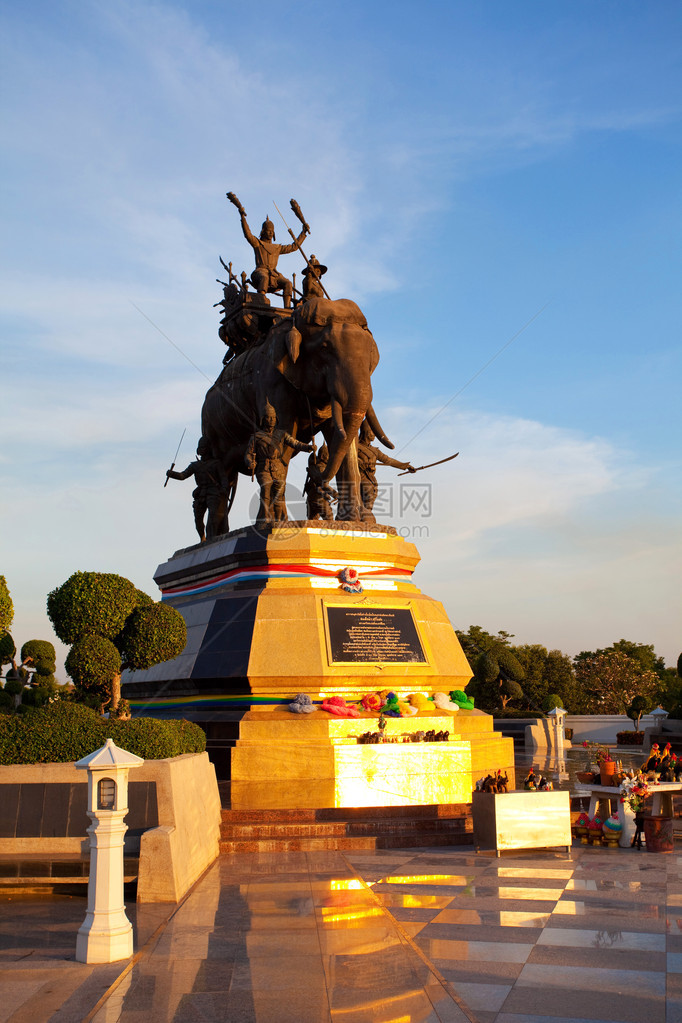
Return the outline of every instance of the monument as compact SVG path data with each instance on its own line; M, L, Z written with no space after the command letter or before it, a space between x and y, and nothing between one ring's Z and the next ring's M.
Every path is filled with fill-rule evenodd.
M290 204L303 229L290 245L276 244L273 224L267 217L258 240L251 232L243 206L232 192L226 195L239 211L244 236L254 250L256 269L238 277L227 263L218 336L226 347L222 371L204 399L197 460L172 479L195 477L194 518L201 543L177 551L154 575L163 597L183 614L189 635L184 652L175 660L124 676L123 692L135 711L186 714L205 724L234 708L244 711L231 765L233 806L242 786L246 802L264 798L302 801L306 805L371 805L470 801L474 780L500 767L513 780L513 743L493 731L491 716L475 709L463 691L472 674L442 604L421 592L411 579L420 558L415 545L399 536L394 526L375 522L376 461L412 473L418 470L385 454L373 441L393 449L373 407L372 376L380 357L362 310L350 299L330 299L321 279L327 268L301 247L310 230L295 200ZM309 453L306 484L307 520L289 520L284 493L289 462L301 452ZM254 524L230 531L227 518L239 477L259 483L260 505ZM278 270L279 257L297 251L305 261L302 292ZM204 540L203 513L210 512ZM282 306L269 297L282 293Z

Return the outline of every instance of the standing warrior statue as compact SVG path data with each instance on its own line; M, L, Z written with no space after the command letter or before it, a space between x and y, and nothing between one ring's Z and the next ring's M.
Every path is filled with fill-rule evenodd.
M305 225L297 239L291 244L282 245L275 242L274 225L267 215L262 227L259 239L255 238L248 225L244 208L234 193L228 191L227 197L240 213L242 230L246 239L254 249L256 266L251 275L251 281L259 294L271 293L282 289L284 308L291 308L293 286L290 280L282 275L277 269L277 263L280 255L298 251L308 232Z
M325 443L317 452L310 455L308 462L308 471L304 487L307 507L307 520L317 520L332 521L334 517L331 502L338 498L337 492L321 478L328 462L328 449Z
M287 445L297 451L313 451L313 445L299 442L286 431L276 428L277 419L275 409L270 403L266 402L265 414L262 419L261 428L252 435L245 456L246 464L253 477L254 472L260 486L260 505L256 525L288 520L285 500L285 491L287 467L283 459L284 452Z
M363 506L363 521L376 522L372 511L378 492L378 486L376 478L376 467L377 461L387 465L413 473L417 470L408 462L401 462L391 458L377 447L372 446L371 442L375 439L375 435L365 418L360 428L358 446L358 466L360 474L360 482L361 498Z
M197 460L190 463L186 469L180 472L168 469L165 477L183 481L193 475L197 484L192 495L195 526L201 541L221 535L229 530L228 517L230 498L236 483L226 480L220 462L212 456L207 439L202 436L197 445ZM204 518L208 510L208 520L204 529Z

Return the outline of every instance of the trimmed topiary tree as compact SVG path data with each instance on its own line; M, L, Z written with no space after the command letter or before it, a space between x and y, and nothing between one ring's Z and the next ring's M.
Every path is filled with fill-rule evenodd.
M110 714L115 717L122 711L126 702L120 699L121 670L147 668L180 655L186 643L186 626L181 614L170 606L155 602L144 592L136 589L130 581L118 575L106 573L76 572L60 587L52 591L47 597L47 610L57 635L62 641L73 645L66 660L66 668L81 699L100 701L102 710L109 703Z
M121 664L121 657L117 648L110 640L98 635L86 635L73 644L65 660L65 667L75 686L77 697L85 702L95 702L101 709L112 699L112 679L117 676L120 680Z
M75 573L62 585L49 593L47 599L47 613L59 639L66 644L73 644L87 635L97 635L112 641L122 631L128 617L137 605L137 590L131 582L122 576L110 573L80 572Z
M654 701L643 695L636 695L633 699L631 703L626 709L626 714L633 722L634 731L639 731L640 722L643 715L649 713L653 706Z
M13 604L6 581L5 577L0 574L0 635L10 630L13 621L14 615Z
M6 632L0 636L0 667L6 664L14 663L16 652L16 646L10 633Z
M482 705L489 710L495 710L501 704L503 711L512 700L520 700L523 696L523 691L519 683L525 673L521 664L509 648L500 643L496 643L477 657L474 668L474 678L466 689L476 697L478 706Z
M556 708L563 709L564 705L562 699L556 694L552 693L547 695L542 702L542 709L544 713L549 713Z

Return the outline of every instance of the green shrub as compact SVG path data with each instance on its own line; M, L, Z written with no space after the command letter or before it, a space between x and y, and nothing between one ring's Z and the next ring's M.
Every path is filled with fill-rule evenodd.
M0 666L13 662L16 652L16 647L10 632L6 632L0 635Z
M0 715L0 764L24 764L74 762L103 746L106 738L111 737L118 746L146 759L159 759L206 750L205 734L198 725L185 721L170 721L141 718L126 722L105 720L95 711L79 703L61 700L39 709L25 708L22 715Z
M109 698L111 678L121 672L121 658L118 650L111 641L98 635L88 635L74 643L65 660L65 667L78 691L98 696L104 703Z
M12 624L14 613L13 603L7 586L5 577L0 574L0 633L8 631Z
M561 698L556 694L548 694L542 702L542 709L544 713L549 713L556 708L563 709L564 704Z
M32 666L39 675L43 676L52 675L56 669L56 654L53 644L48 641L33 639L23 644L21 651L21 659L22 663L26 663L30 660Z
M169 660L179 655L185 647L187 635L184 619L174 607L160 603L152 603L135 610L128 619L123 630L116 639L116 645L121 653L124 667L136 669L146 669L160 662Z
M96 634L112 640L121 632L127 618L138 604L138 592L130 581L118 575L110 573L76 572L61 586L49 593L47 599L47 612L58 638L66 644L72 644L87 635Z

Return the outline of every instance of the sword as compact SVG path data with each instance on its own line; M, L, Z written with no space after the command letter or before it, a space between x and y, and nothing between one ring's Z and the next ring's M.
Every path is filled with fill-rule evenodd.
M176 463L182 441L186 432L186 428L185 428L180 439L174 458L169 471L172 471ZM164 489L167 485L169 477L167 475L164 484Z
M458 456L459 452L435 462L415 468L414 472L416 472L450 461ZM398 476L409 474L409 471L397 473Z
M301 253L310 271L318 282L328 300L330 297L323 284L319 276L315 270L311 265L301 246L297 242L296 237L283 216L273 199L273 204L286 227L292 239ZM297 212L295 208L294 211L301 221L302 225L309 231L308 225L302 218L299 207Z

